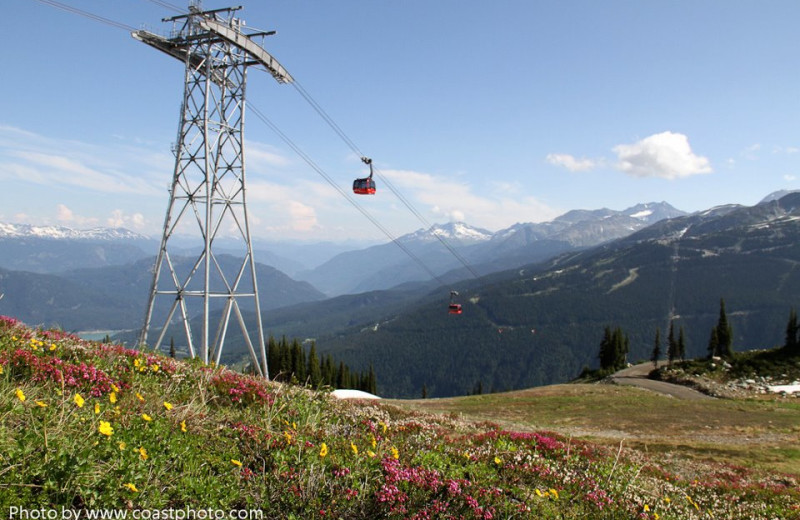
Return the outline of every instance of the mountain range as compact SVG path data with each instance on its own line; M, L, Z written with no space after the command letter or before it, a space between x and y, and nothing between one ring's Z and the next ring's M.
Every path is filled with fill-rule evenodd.
M668 322L685 328L690 355L703 354L710 330L718 315L719 298L724 298L732 317L736 349L772 346L781 340L786 317L800 290L800 193L779 193L752 207L729 205L687 215L666 203L641 204L623 211L603 210L573 210L549 222L520 224L493 233L461 223L438 225L400 237L396 242L333 254L315 267L297 272L293 279L270 266L257 266L267 333L315 340L320 353L330 352L358 371L372 364L378 375L380 393L387 396L417 396L424 385L430 396L465 394L477 387L500 390L568 381L585 366L596 366L596 350L605 326L621 326L631 338L631 360L647 359L657 327L665 338ZM68 330L139 328L149 287L152 260L143 241L60 238L32 236L17 229L17 236L0 236L0 252L16 246L20 259L33 249L44 264L40 241L50 240L49 255L73 248L76 256L90 257L99 245L137 247L141 253L130 262L41 273L0 262L0 312L33 324L57 324ZM456 317L446 312L451 289L456 290L465 313ZM243 355L232 342L222 361L235 362Z

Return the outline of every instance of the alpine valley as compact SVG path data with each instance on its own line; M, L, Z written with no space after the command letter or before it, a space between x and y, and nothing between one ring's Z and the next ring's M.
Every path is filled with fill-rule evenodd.
M685 329L688 356L703 356L723 298L733 327L735 351L771 347L782 342L786 320L800 293L800 193L775 193L753 207L729 205L687 215L664 202L637 205L624 211L575 209L549 222L520 224L494 233L461 223L438 225L398 238L398 242L348 250L302 245L316 255L297 255L298 244L256 244L256 259L273 265L257 265L266 333L315 341L319 353L331 353L357 371L374 367L381 396L418 397L424 386L429 397L468 394L478 388L500 391L574 380L583 367L597 367L597 350L606 326L620 327L630 337L630 361L648 359L657 328L665 338L670 323ZM13 316L31 325L59 326L66 330L136 330L141 326L156 242L124 230L79 231L0 224L0 314ZM232 335L222 360L233 365L243 360L245 351ZM450 316L447 309L451 290L457 291L464 314ZM136 333L120 333L115 339L133 343Z

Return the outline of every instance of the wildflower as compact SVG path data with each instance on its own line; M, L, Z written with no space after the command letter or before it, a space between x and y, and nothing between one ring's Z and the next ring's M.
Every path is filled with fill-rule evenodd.
M111 387L113 392L119 392L119 388L114 384L112 382Z
M182 432L187 432L187 428L185 420L182 420L180 423L180 427Z
M386 434L387 429L387 425L383 422L381 422L383 421L379 422L379 426L383 427L382 428L382 433L385 434Z
M292 442L292 436L288 431L284 431L284 436L288 445L289 444Z
M495 456L494 458L494 462L496 465L500 465L502 464L502 460L499 457Z
M141 416L143 420L147 421L148 422L152 421L152 419L148 414L144 413Z
M100 421L99 425L98 430L100 434L105 435L109 437L113 434L113 428L110 423L111 422L105 421Z
M147 460L148 456L146 449L144 447L140 447L139 446L138 451L142 460Z
M537 488L536 490L535 488L535 491L537 495L537 496L542 497L543 495L541 491Z
M241 468L242 464L243 463L236 459L231 459L231 463L236 466Z
M163 404L164 408L168 411L172 409L173 407L174 406L170 403L165 401Z
M549 491L554 497L556 499L560 498L559 497L558 491L556 489L550 488Z
M34 403L39 407L44 408L48 406L45 402L38 400Z
M399 459L399 453L396 447L392 446L391 449L391 453L393 458L395 459Z
M371 440L371 444L372 448L376 448L377 442L376 437L373 435L375 434L370 434Z
M4 370L2 365L0 365L0 374L3 374Z
M138 358L137 357L134 361L134 367L136 368L140 368L141 364L141 360Z
M15 393L18 399L22 402L24 402L26 398L25 394L24 393L21 389L16 389Z
M151 370L154 372L158 372L160 368L158 364L154 364L152 365L151 366Z
M327 456L329 450L327 444L323 442L320 449L319 456L323 458L326 456Z
M377 455L371 450L367 450L367 455L371 458L373 458Z
M52 343L49 348L50 351L52 351L56 350L57 346L53 343Z
M85 401L83 397L80 394L76 393L73 400L76 405L81 409L84 405Z
M125 442L119 442L119 444L118 446L120 451L124 451L125 450L127 446Z
M649 505L645 504L643 508L643 509L645 512L649 512L650 510L650 509Z
M132 492L139 492L139 491L134 484L129 482L123 485L130 490Z
M145 400L143 396L139 393L137 392L135 395L137 399L141 402L144 402Z
M351 442L350 447L351 445L351 449L356 457L358 454L358 448L355 444Z
M99 403L95 403L94 406L94 411L95 415L99 415L100 413L100 407Z

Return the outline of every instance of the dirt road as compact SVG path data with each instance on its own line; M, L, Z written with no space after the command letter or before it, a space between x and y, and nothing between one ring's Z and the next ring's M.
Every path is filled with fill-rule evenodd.
M714 398L685 386L672 384L670 383L648 379L647 376L654 367L652 363L642 363L619 371L609 377L614 383L622 385L635 386L681 399L691 400L710 399Z

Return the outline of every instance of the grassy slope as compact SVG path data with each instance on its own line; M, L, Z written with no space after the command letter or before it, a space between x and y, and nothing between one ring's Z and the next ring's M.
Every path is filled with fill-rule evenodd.
M469 419L493 421L512 429L527 430L544 429L591 439L607 445L624 445L650 452L673 454L694 461L731 463L765 471L788 473L800 478L800 399L681 400L632 387L598 384L573 384L548 386L513 392L456 398L423 400L403 402L403 407L434 413L459 414Z
M496 425L404 411L389 404L354 404L337 402L324 394L247 377L219 368L210 368L108 345L91 344L60 332L29 329L12 319L0 317L0 512L12 507L262 509L266 518L706 518L787 518L799 517L800 490L793 476L761 473L724 465L709 466L684 474L681 466L628 449L611 449L539 430L515 434ZM567 409L578 406L566 397L560 397ZM556 425L557 408L546 422Z

